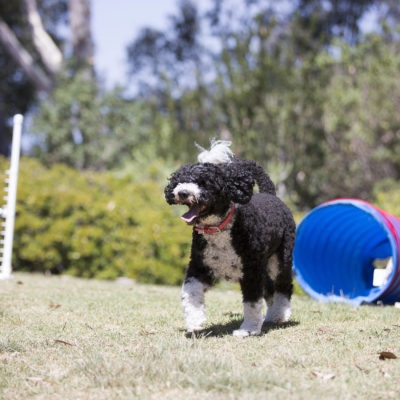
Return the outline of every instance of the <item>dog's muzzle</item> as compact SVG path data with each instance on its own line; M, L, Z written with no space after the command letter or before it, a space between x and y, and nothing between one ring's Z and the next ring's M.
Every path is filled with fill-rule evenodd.
M176 204L187 205L190 209L184 214L181 217L186 223L191 225L195 223L196 219L204 208L204 206L199 205L199 199L201 190L197 184L193 183L179 183L175 188L173 192L174 198Z

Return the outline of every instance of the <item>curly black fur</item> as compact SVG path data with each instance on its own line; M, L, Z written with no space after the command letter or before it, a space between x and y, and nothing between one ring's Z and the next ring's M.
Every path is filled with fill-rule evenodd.
M240 166L241 169L245 169L251 173L256 182L259 187L259 193L265 193L269 194L276 195L276 191L275 186L271 180L268 174L266 174L262 167L253 160L246 160L236 157L234 160L234 164L227 164L228 167L233 166Z
M291 213L287 207L275 194L275 187L270 178L255 161L235 159L233 163L218 165L208 163L200 164L187 164L178 169L171 177L165 191L166 200L170 204L186 204L191 207L192 203L181 200L175 189L180 184L193 184L197 191L193 201L201 211L194 223L199 224L206 223L211 217L220 221L224 219L228 213L232 202L238 204L232 221L227 227L228 237L221 232L214 235L193 231L191 257L188 269L186 273L185 282L189 282L193 278L202 283L205 289L210 286L219 278L239 277L244 303L254 303L265 297L270 306L275 292L284 296L289 300L292 293L292 255L295 238L295 224ZM274 272L269 269L273 255L278 264ZM256 182L261 192L253 195L253 188ZM225 250L235 254L224 253Z

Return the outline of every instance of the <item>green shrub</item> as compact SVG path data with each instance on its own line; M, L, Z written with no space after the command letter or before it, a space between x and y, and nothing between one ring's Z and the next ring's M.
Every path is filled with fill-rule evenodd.
M380 208L386 211L394 216L400 217L400 183L394 181L390 179L387 179L377 184L374 191L376 200L375 205Z
M120 276L127 276L144 282L176 284L182 281L184 270L187 266L190 246L191 230L174 215L175 210L166 204L161 186L153 182L137 183L133 174L126 173L121 176L115 172L94 173L77 171L63 165L56 165L48 169L34 159L25 158L21 159L18 189L17 214L15 224L13 267L17 270L63 273L90 278L114 278ZM8 169L8 160L0 159L0 171ZM1 175L0 182L4 182L4 175Z

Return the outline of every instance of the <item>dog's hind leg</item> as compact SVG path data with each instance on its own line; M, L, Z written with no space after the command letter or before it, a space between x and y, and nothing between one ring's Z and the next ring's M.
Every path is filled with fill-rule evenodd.
M292 278L292 253L293 247L291 244L284 241L278 253L270 258L268 267L270 275L274 275L270 272L275 271L275 275L270 277L274 280L274 292L272 296L266 297L267 305L268 307L265 319L266 322L284 323L288 321L291 315L291 310L290 299L293 291Z
M275 253L268 261L267 266L267 275L265 276L264 289L264 298L266 302L267 306L267 314L269 309L271 309L273 302L273 298L275 290L274 285L274 281L276 278L278 273L279 263ZM268 321L268 313L264 321Z
M206 316L204 300L204 294L208 286L204 284L199 280L194 277L189 277L185 279L182 289L182 304L184 311L184 316L187 330L190 332L197 331L203 329L203 325L206 320Z

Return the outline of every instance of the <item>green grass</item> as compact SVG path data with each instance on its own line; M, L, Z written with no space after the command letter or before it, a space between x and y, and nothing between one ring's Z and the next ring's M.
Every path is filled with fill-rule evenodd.
M265 324L262 336L243 339L232 337L230 333L240 325L242 313L240 292L224 288L216 289L207 294L208 328L198 337L186 337L184 332L179 288L141 285L126 285L110 282L83 280L65 277L48 277L15 273L14 279L0 282L0 398L5 399L280 399L383 399L398 398L400 386L400 310L396 308L367 306L356 308L341 304L322 304L304 296L293 296L293 321L283 326ZM386 350L395 353L399 358L392 360L379 360L379 352Z

